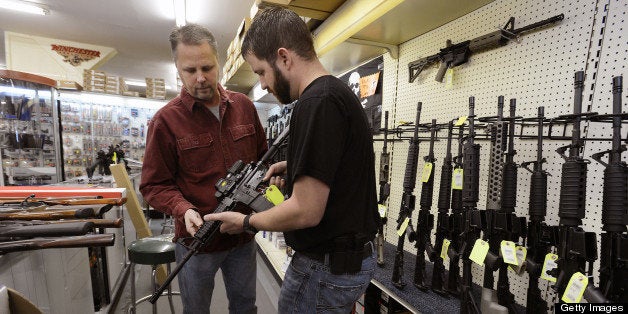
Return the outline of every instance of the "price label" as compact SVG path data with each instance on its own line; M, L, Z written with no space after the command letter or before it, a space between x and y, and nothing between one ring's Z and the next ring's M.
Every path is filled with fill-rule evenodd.
M519 265L516 254L516 247L514 242L510 241L502 241L500 246L501 250L501 254L505 263L517 266Z
M575 272L572 276L569 281L565 290L565 292L561 299L563 301L567 303L580 303L581 300L588 284L588 278L583 274L579 272Z
M448 257L447 252L448 252L448 248L451 243L450 240L444 238L442 248L441 250L440 257L444 260Z
M453 68L450 68L446 71L445 76L445 88L450 89L453 87L453 80L454 72Z
M405 219L398 230L397 229L397 233L399 237L403 236L408 226L410 220L409 218L405 218Z
M460 116L456 122L455 122L454 126L462 126L466 121L468 117L466 116L461 116L461 118Z
M489 243L481 239L477 239L470 254L470 259L474 262L479 265L484 265L484 261L489 250Z
M424 165L424 166L422 174L422 181L423 183L427 183L429 181L432 171L433 167L433 163L429 162Z
M457 168L455 169L454 169L452 177L452 189L461 190L463 189L463 168Z
M558 258L558 255L552 253L548 253L545 258L542 270L541 277L542 278L551 282L556 282L556 277L554 277L548 274L548 272L554 269L558 266L556 262Z
M525 247L521 246L516 246L516 255L518 263L517 267L516 265L511 265L508 267L516 273L520 275L523 270L523 263L526 259L527 254L527 250Z
M266 199L274 205L278 205L282 203L284 200L284 196L281 192L278 187L274 185L270 185L265 191L264 195Z
M378 204L378 211L381 218L385 218L387 213L387 208L386 206L382 204Z

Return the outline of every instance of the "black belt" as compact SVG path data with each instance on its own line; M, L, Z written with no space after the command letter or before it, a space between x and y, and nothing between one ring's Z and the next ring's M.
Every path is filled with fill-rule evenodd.
M331 253L322 253L302 252L297 252L311 259L315 260L319 262L324 263L329 261L329 254ZM364 245L362 255L362 259L372 256L374 246L372 241L370 241L365 244Z

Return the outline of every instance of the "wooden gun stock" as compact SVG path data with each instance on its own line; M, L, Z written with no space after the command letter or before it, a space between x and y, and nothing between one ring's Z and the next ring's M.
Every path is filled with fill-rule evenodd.
M37 238L26 240L4 242L0 242L0 254L4 254L12 252L54 248L65 248L88 247L94 247L113 246L115 239L115 234L97 234L95 235L88 235L53 238Z
M84 198L78 197L76 198L36 198L18 199L16 198L0 199L0 204L34 204L41 203L47 205L100 205L98 204L107 205L111 205L120 206L126 203L126 197L118 198Z
M7 240L12 240L12 238L30 238L46 236L48 237L71 236L84 235L92 231L94 227L94 224L90 222L70 222L65 224L33 225L21 225L19 224L7 225L0 227L0 241Z
M0 221L5 220L56 220L61 219L76 218L80 219L85 218L93 218L97 215L92 208L79 208L81 209L61 210L53 210L30 212L2 213L0 213Z
M12 220L8 220L0 222L0 228L3 227L15 225L27 226L36 225L61 224L67 224L72 223L85 222L92 223L94 228L121 228L124 223L123 218L111 219L106 219L89 218L85 219L80 219L58 220L37 220L27 221L25 220L21 221L17 220L13 221Z

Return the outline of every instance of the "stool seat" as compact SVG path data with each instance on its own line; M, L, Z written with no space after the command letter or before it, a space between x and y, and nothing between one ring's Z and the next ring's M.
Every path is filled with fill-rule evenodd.
M161 237L149 237L137 240L131 243L128 248L128 256L130 261L136 264L151 265L166 264L174 262L176 261L175 252L175 244L167 240L169 238Z

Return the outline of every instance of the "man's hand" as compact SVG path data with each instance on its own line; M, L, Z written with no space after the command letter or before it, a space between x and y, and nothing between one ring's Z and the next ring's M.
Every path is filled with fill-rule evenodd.
M238 212L231 212L224 212L212 214L208 214L204 216L204 221L212 221L219 220L223 222L220 228L221 233L238 234L243 232L243 222L246 215L242 214Z
M270 166L268 170L263 179L263 181L269 180L269 185L274 185L281 189L285 186L285 180L280 176L285 175L287 167L287 161L282 161L274 164Z
M200 215L196 210L192 209L188 209L185 213L184 215L184 219L187 232L191 234L193 236L198 230L203 223L203 220Z

